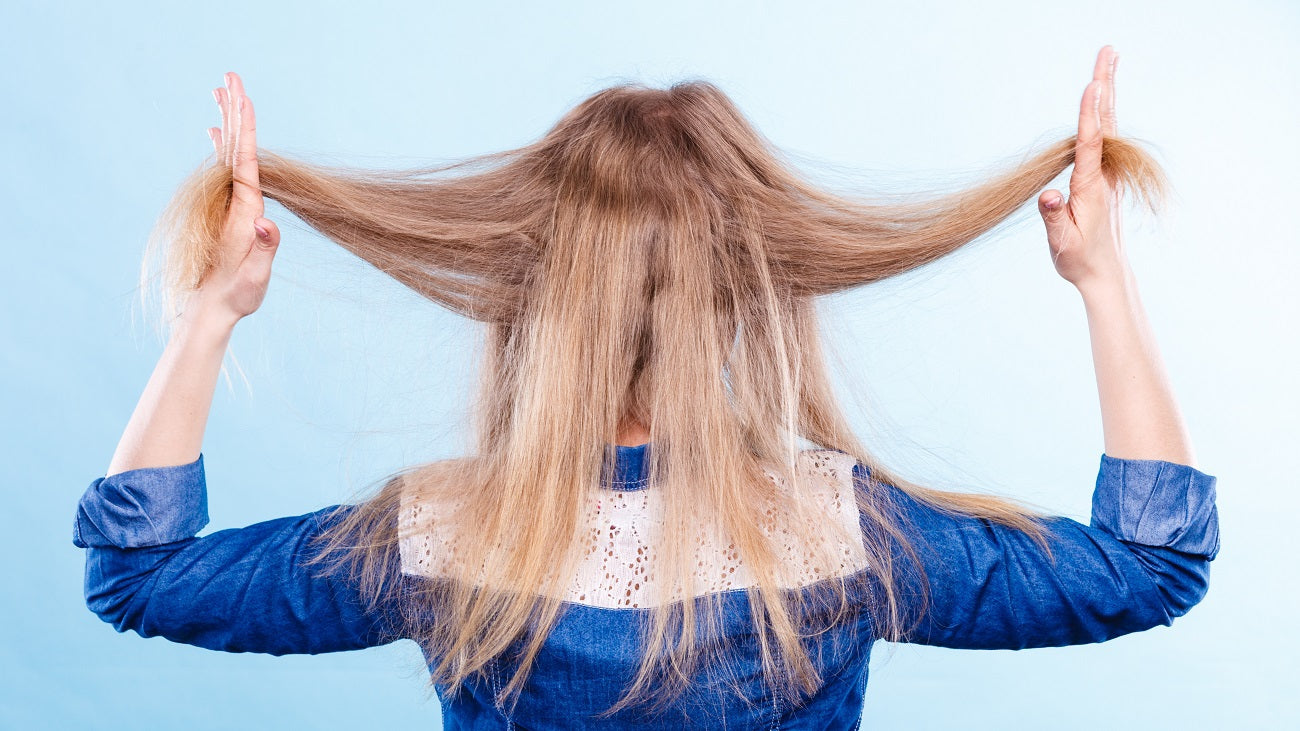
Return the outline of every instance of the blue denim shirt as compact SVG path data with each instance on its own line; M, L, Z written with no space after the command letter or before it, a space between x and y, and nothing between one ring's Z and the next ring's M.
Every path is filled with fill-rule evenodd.
M948 515L916 502L892 486L915 535L920 567L929 578L930 603L910 642L955 648L1011 649L1093 643L1172 622L1200 600L1208 587L1209 563L1220 549L1214 477L1186 465L1163 461L1119 459L1102 454L1094 492L1090 526L1064 518L1050 519L1053 561L1022 533L978 519ZM209 521L202 454L190 464L133 470L93 480L77 506L72 542L86 551L85 596L89 608L117 629L221 651L312 654L361 649L400 640L387 608L368 613L356 588L340 578L316 575L300 566L309 538L324 528L334 507L195 537ZM826 684L800 707L787 707L765 684L744 590L724 594L730 669L740 681L741 696L724 688L705 667L696 685L668 713L648 719L632 708L605 721L589 718L615 702L640 662L635 630L643 609L615 609L570 603L546 642L512 714L491 700L516 669L503 655L453 699L439 687L445 729L677 728L848 729L860 724L870 651L877 638L866 618L818 635L810 648ZM647 446L614 448L616 489L646 489ZM919 574L902 565L903 595ZM854 468L855 480L868 477L861 464ZM409 581L394 564L393 576Z

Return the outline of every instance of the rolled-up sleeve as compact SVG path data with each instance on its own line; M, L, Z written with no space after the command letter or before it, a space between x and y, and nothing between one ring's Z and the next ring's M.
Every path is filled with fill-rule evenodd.
M1094 490L1090 525L1062 517L1045 518L1047 551L1024 532L986 520L941 510L886 484L904 520L915 554L900 553L898 577L906 596L929 597L906 638L909 642L968 649L1014 649L1092 643L1171 623L1203 598L1208 588L1209 564L1219 551L1218 513L1215 504L1216 478L1187 465L1164 461L1119 459L1103 454ZM859 479L869 479L869 472L859 464Z
M1208 560L1215 558L1219 550L1219 525L1216 502L1216 478L1187 465L1155 460L1120 459L1103 454L1093 496L1091 525L1130 543L1173 549L1185 553L1203 556Z
M73 544L86 549L84 594L88 608L120 632L132 630L144 637L160 636L176 642L222 651L279 654L310 654L360 649L401 639L396 627L396 596L375 606L365 600L352 578L304 563L314 555L313 539L357 506L337 505L297 516L281 517L196 538L195 534L209 522L202 454L196 461L183 465L137 469L94 480L78 502L73 531ZM389 568L396 578L401 571L395 560Z
M206 484L202 453L195 461L181 465L136 469L94 479L78 503L73 534L73 544L81 548L109 546L124 548L162 545L194 536L209 523Z

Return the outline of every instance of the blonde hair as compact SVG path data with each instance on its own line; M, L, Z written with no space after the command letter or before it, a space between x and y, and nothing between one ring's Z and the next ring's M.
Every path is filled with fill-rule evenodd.
M841 621L850 608L846 592L860 576L827 579L820 594L786 591L790 573L760 525L774 513L809 546L808 563L831 577L837 557L809 527L818 524L796 465L800 439L852 455L872 476L856 485L861 534L875 591L868 610L879 638L903 640L926 600L899 592L898 561L917 554L886 484L938 509L1010 526L1043 540L1045 527L1037 513L1005 498L931 490L894 474L858 442L837 405L824 367L814 298L899 275L945 256L996 227L1073 163L1074 138L1060 140L973 188L920 200L880 203L827 193L802 179L716 85L694 79L660 89L630 83L604 89L580 102L534 144L438 167L389 172L317 166L259 149L262 192L336 243L425 297L486 326L485 360L474 415L475 450L471 456L408 467L393 475L323 535L318 560L349 571L375 605L391 597L401 501L453 496L464 504L452 522L468 531L457 548L463 571L442 581L426 581L402 600L404 631L432 657L430 681L455 689L510 647L519 649L519 669L497 701L516 695L562 609L564 589L574 572L583 491L600 479L621 425L632 419L650 427L649 482L664 494L664 530L655 568L664 596L649 611L644 653L636 680L608 714L646 698L661 706L684 691L720 625L718 596L691 596L692 557L687 532L697 519L724 531L757 580L747 589L767 679L790 700L815 691L822 681L801 639L817 621ZM170 318L211 267L232 187L229 168L211 163L187 179L161 219L153 248L166 245L161 273ZM1108 178L1154 202L1164 193L1163 173L1146 152L1122 138L1105 138L1102 163ZM780 489L765 470L781 476L790 489Z

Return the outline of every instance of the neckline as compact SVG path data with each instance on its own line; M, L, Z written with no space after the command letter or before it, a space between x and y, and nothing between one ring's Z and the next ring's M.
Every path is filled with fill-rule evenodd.
M606 460L603 466L601 484L608 489L623 491L639 490L648 487L648 478L650 442L639 445L629 446L606 443Z

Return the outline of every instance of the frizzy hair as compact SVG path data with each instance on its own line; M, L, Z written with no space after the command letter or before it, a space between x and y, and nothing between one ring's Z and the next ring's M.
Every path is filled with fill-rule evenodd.
M957 250L1007 219L1074 162L1075 139L1062 139L978 184L956 192L886 203L832 194L807 183L715 84L693 79L662 89L629 83L606 88L581 101L535 143L439 167L377 171L315 165L258 149L261 192L333 241L424 297L485 326L484 362L473 418L473 455L409 467L391 475L368 498L342 508L322 536L315 561L349 573L376 607L400 587L390 569L397 563L401 505L416 500L457 502L456 514L430 516L456 525L459 574L422 582L402 596L402 628L432 657L430 681L455 689L503 653L515 653L520 666L497 700L516 699L539 649L563 610L563 591L575 572L583 491L598 483L621 424L632 418L650 428L650 483L664 494L664 541L655 547L661 600L648 609L642 661L634 682L608 714L647 699L660 706L686 689L719 628L717 596L694 596L689 531L701 521L723 531L757 579L748 593L767 679L790 699L815 691L823 682L801 639L817 618L842 618L854 577L829 578L823 595L786 591L791 573L760 526L773 509L809 547L809 564L832 577L839 558L823 534L834 530L814 515L796 467L800 439L853 456L872 476L856 484L863 534L837 538L862 541L871 570L870 612L878 637L903 640L926 599L899 592L899 562L917 554L886 483L935 508L1025 530L1046 547L1043 516L1007 498L931 490L893 473L858 442L837 404L823 363L815 298L904 274ZM149 251L162 251L160 278L170 320L213 264L231 192L231 169L213 160L185 180L160 220ZM1160 167L1133 141L1104 138L1102 171L1119 189L1135 191L1155 210L1167 187Z

